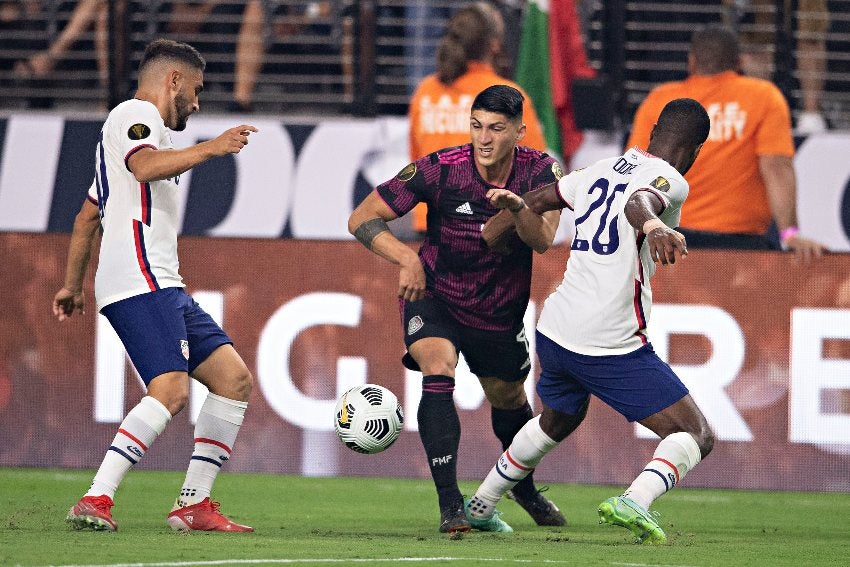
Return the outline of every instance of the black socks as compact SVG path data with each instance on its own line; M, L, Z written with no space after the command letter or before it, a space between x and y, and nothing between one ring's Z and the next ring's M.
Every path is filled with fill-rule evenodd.
M453 401L454 379L444 375L429 375L423 377L422 394L417 415L420 436L427 456L430 469L438 494L440 509L457 505L458 501L462 501L462 496L457 485L456 463L460 436L460 421Z

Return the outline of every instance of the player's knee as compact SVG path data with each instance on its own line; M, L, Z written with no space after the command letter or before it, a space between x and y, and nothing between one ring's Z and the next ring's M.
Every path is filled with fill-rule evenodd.
M160 400L172 415L176 415L186 407L189 401L189 393L188 389L174 389L168 393L167 399L163 400Z
M581 412L574 415L562 413L545 406L540 419L540 425L543 432L555 441L560 442L570 435L580 424L583 420L586 414L586 404Z
M434 375L440 375L453 377L455 369L454 366L447 361L443 360L432 360L434 361L420 362L419 363L423 376Z
M703 459L712 451L715 439L715 435L710 426L706 425L697 437L696 436L697 443L700 449L701 455Z
M170 372L155 377L148 385L148 395L156 399L170 412L172 416L177 414L188 405L190 395L188 379L184 374L178 372Z
M503 409L515 409L524 406L527 402L527 398L521 383L513 383L501 382L498 386L487 388L485 392L491 405L496 408Z
M243 370L235 375L231 382L233 390L233 398L242 401L246 401L249 399L253 386L253 377L250 371L246 367Z

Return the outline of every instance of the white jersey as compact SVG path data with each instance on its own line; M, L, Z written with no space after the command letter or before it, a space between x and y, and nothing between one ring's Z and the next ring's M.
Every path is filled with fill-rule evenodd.
M662 200L664 208L659 217L668 227L677 228L682 205L688 193L688 183L668 162L633 147L622 156L602 160L589 167L575 171L559 180L558 190L563 201L575 212L576 230L563 282L546 300L537 327L540 332L561 346L576 353L595 356L624 354L635 350L647 343L646 326L651 310L650 277L654 274L655 266L644 243L645 235L631 226L624 213L625 203L634 192L643 190L650 191Z
M95 282L95 294L99 310L113 302L166 287L183 287L177 255L178 209L178 190L176 178L146 183L138 182L127 166L127 161L132 154L143 148L163 149L172 147L169 133L157 108L150 102L133 99L121 103L110 112L103 126L96 149L95 168L95 179L89 191L89 199L99 206L103 233Z

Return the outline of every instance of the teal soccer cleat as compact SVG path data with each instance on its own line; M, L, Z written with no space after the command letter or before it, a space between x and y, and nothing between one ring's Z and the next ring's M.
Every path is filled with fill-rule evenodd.
M622 497L610 497L600 504L598 510L600 522L623 527L628 529L635 535L637 543L654 544L663 544L667 542L666 535L653 516L630 498Z
M472 528L481 531L507 533L513 532L513 528L500 518L501 512L496 510L491 517L486 519L476 518L472 516L469 510L470 500L466 500L464 506L464 510L466 517Z

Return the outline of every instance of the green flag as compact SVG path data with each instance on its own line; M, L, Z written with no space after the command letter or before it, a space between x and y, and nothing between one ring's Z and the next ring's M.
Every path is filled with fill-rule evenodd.
M549 151L560 157L562 153L561 137L558 119L553 103L550 76L549 35L549 0L530 0L526 7L523 19L520 45L517 62L516 81L528 94L538 115Z

